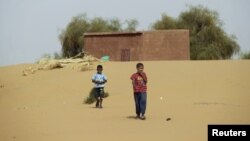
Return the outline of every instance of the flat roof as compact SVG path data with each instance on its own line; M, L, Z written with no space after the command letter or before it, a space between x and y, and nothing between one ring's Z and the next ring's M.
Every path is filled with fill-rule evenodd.
M130 36L129 35L133 36L134 35L140 35L146 33L155 33L153 32L164 33L162 32L166 33L176 31L181 32L186 31L184 32L189 32L189 30L187 29L170 29L166 30L158 30L146 31L142 31L126 32L90 32L82 34L86 37L97 36L115 36L126 35Z
M144 32L140 32L136 31L137 32L98 32L84 33L84 36L110 36L125 35L139 35L143 33Z

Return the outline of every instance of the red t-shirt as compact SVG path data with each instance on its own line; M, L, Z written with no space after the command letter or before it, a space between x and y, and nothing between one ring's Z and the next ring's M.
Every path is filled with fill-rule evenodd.
M147 82L147 77L145 73L144 72L140 74L138 73L131 74L133 75L129 78L133 81L133 88L135 93L138 92L146 92L147 90L147 84L146 86Z

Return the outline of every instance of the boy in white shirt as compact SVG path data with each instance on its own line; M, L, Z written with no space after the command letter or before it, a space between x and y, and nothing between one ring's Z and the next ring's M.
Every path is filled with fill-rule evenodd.
M95 88L96 107L98 108L103 108L102 105L102 103L104 95L104 90L105 84L107 81L107 77L102 73L103 69L102 65L98 65L97 68L97 73L93 75L92 80L92 82L96 85L94 86Z

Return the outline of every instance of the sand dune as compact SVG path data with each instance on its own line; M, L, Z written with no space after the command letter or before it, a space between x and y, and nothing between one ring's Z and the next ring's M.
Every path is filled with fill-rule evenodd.
M207 141L207 124L250 124L250 61L150 61L143 62L149 79L148 88L147 120L143 121L134 119L134 104L130 76L135 70L135 64L138 62L109 62L103 63L104 68L104 72L108 77L108 81L105 90L109 92L110 96L104 100L103 109L97 109L92 105L83 104L83 100L87 97L93 85L90 80L92 75L95 71L87 71L83 72L65 68L46 71L40 71L27 76L22 76L22 70L33 64L26 64L4 67L0 67L0 141L61 141L94 140L110 141L114 140L123 141L150 141L154 140L171 141ZM172 120L165 120L170 117Z

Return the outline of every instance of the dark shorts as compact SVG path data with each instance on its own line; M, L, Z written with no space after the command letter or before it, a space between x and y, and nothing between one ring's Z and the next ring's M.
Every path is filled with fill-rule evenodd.
M101 97L102 99L104 96L104 88L103 87L101 88L95 88L95 98Z

